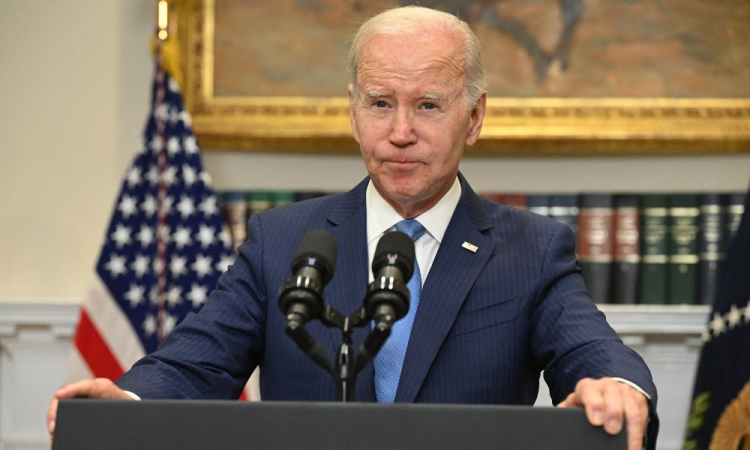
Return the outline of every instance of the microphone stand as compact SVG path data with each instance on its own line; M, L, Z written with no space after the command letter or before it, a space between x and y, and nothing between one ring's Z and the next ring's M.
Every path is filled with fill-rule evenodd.
M333 368L324 349L304 327L299 321L288 320L285 331L295 344L314 362L332 376L337 385L337 401L344 402L354 401L355 384L357 375L375 356L391 333L392 317L380 322L374 327L361 346L355 359L353 346L352 331L356 328L370 325L370 319L364 307L360 307L351 315L347 317L343 315L330 305L326 304L319 320L327 327L340 329L342 333L342 343L339 348Z

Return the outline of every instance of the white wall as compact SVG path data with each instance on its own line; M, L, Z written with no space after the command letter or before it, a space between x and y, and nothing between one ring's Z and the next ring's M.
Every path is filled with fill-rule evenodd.
M0 301L78 301L88 284L124 169L139 145L139 138L148 108L151 67L148 44L154 18L154 0L71 0L63 2L36 0L5 0L0 20L0 130ZM750 154L730 156L563 158L470 158L461 167L477 190L560 191L593 190L745 190L750 179ZM255 154L212 152L205 155L207 166L218 188L277 188L341 190L355 184L365 173L357 156L330 156Z

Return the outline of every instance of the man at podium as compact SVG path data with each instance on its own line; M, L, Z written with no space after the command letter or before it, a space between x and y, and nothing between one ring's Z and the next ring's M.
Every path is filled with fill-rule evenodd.
M458 169L463 152L479 138L488 97L478 40L466 23L449 14L418 6L387 10L362 24L349 50L352 79L349 89L351 126L369 176L351 191L274 209L250 217L248 242L239 247L237 262L229 268L199 314L190 316L171 334L158 351L144 358L115 383L103 379L78 381L56 392L47 420L53 433L58 399L80 396L103 398L237 398L255 367L261 366L261 395L264 400L333 401L336 390L327 373L314 365L284 334L285 317L275 303L280 284L287 278L297 243L310 230L323 229L335 236L339 250L336 273L327 288L326 302L347 313L359 307L378 239L393 226L412 237L416 247L415 281L409 288L412 300L409 314L398 325L379 356L357 376L356 399L362 401L532 405L537 397L539 373L543 371L553 402L562 407L584 406L589 421L615 435L626 420L629 450L641 449L648 420L648 446L653 447L657 428L655 387L643 359L623 344L590 299L576 263L573 234L568 227L553 220L479 199ZM318 323L309 323L309 332L330 351L338 344L335 334ZM356 347L369 330L353 334Z

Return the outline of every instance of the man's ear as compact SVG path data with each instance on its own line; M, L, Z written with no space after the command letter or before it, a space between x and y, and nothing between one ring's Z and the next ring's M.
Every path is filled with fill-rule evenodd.
M356 142L360 143L359 135L357 126L356 121L356 102L357 100L354 95L353 89L353 85L349 83L348 88L349 102L349 106L350 124L353 136Z
M477 103L472 111L471 110L468 134L466 140L466 145L471 146L475 144L479 137L482 128L484 115L485 115L487 98L487 92L483 91Z

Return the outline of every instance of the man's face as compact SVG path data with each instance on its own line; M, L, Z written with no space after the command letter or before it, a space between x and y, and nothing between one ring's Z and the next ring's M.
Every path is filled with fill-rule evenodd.
M434 205L453 185L464 148L475 143L481 129L486 99L484 93L473 111L467 110L464 89L464 50L460 38L452 35L406 36L381 35L369 39L361 49L357 70L357 98L353 98L350 86L350 116L354 138L359 144L366 167L378 192L406 218L415 217Z

